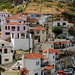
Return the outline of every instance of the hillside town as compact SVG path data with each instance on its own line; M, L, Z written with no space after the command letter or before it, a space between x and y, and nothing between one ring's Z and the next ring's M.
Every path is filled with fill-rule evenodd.
M64 19L61 15L59 20L54 17L53 14L48 14L37 13L33 11L33 12L24 13L22 12L14 15L9 12L0 11L0 75L75 75L75 40L75 22L69 22L69 21ZM18 0L16 0L11 4L16 5ZM20 0L19 3L24 3L24 0ZM35 0L31 0L32 3ZM69 0L65 0L66 3ZM73 0L70 1L73 2Z

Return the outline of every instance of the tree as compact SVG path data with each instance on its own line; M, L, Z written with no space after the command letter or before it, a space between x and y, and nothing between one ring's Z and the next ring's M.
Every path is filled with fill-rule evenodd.
M69 30L69 34L75 37L75 31L74 27L70 27Z
M56 36L62 33L62 29L60 27L54 26L52 29L52 31Z

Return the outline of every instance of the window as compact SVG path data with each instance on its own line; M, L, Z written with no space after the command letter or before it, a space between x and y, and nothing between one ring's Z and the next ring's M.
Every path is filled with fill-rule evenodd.
M35 73L35 75L38 75L38 73Z
M60 26L60 23L57 23L58 26Z
M4 49L4 53L7 53L7 49Z
M10 35L10 32L5 32L5 35Z
M18 31L20 31L20 27L18 25L17 30Z
M37 34L39 34L39 31L37 31Z
M5 59L5 61L9 61L9 59Z
M42 33L43 35L45 31L42 31Z
M4 46L4 44L1 45Z
M24 25L23 30L25 30L25 26Z
M0 49L0 52L2 52L2 49Z
M37 60L36 65L39 65L39 61L38 62Z
M5 26L5 30L7 30L7 26Z
M63 23L63 25L66 25L66 23Z
M12 26L11 30L12 28L12 31L15 31L15 26Z
M12 38L14 38L14 33L12 33Z
M53 58L54 60L54 55Z
M8 30L10 30L10 26L8 26Z
M18 39L19 37L19 32L18 34Z

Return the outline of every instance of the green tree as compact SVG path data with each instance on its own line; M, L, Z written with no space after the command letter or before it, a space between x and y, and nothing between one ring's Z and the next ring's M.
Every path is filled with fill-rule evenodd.
M70 27L69 30L69 34L75 37L75 29L72 27Z
M56 36L62 33L62 29L60 27L54 26L52 29L52 31Z

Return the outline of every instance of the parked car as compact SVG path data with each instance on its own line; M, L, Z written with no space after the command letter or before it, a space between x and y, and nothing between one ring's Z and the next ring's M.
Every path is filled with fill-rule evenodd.
M75 70L75 66L69 65L68 64L67 69L69 68L73 68L74 72Z
M67 75L73 75L72 71L67 70L69 69L64 69L64 73L67 73Z
M72 72L73 74L74 72L73 68L68 68L68 70Z
M56 74L59 75L66 75L68 74L63 72L65 71L60 71Z

